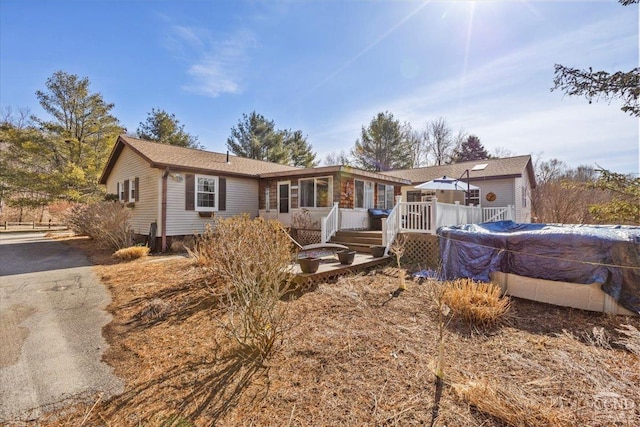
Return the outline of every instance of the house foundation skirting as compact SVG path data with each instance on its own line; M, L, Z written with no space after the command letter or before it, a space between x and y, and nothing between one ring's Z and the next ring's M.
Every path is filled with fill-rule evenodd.
M149 235L145 234L141 234L135 233L133 236L133 243L137 245L138 244L145 244L151 248L152 252L161 252L162 242L162 237L158 236L154 239L150 239ZM167 248L167 252L173 252L172 245L177 242L182 242L184 246L191 247L195 241L195 237L192 233L191 235L185 235L167 236L166 239Z
M396 238L406 239L402 261L403 263L413 265L422 268L430 268L436 270L439 268L441 262L438 238L436 235L421 233L402 233Z

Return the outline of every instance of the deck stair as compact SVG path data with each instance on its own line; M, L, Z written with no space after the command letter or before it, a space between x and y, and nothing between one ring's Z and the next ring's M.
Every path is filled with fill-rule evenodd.
M366 230L362 231L356 230L340 230L331 238L330 242L347 246L352 250L354 250L360 253L371 253L370 247L373 245L382 245L382 231L370 231Z

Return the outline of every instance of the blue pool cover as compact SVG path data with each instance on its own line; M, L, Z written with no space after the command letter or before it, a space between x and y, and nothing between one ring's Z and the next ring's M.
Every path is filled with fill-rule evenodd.
M603 291L610 295L628 310L640 313L640 227L634 226L524 224L508 221L490 223L440 227L438 231L442 261L442 276L447 279L466 278L482 281L489 281L489 274L495 271L548 280L585 284L600 283Z

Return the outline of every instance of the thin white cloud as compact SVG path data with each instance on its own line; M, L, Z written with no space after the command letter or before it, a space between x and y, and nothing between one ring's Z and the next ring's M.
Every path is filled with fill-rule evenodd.
M600 21L577 30L542 40L449 79L433 82L382 104L370 105L354 111L334 126L326 126L322 133L314 136L327 143L324 147L327 152L336 151L335 147L344 146L344 141L356 141L362 125L367 125L377 112L388 110L402 121L408 121L416 128L435 118L443 116L454 130L462 128L479 136L490 152L497 147L504 147L519 154L544 152L546 158L556 157L574 166L600 161L615 171L638 173L638 120L623 113L616 102L588 104L584 99L565 98L561 92L549 92L553 82L553 64L558 63L577 67L592 66L596 69L609 69L613 66L631 68L636 58L628 58L628 52L637 48L638 36L620 32L621 26L614 19Z
M215 98L226 93L234 94L241 93L243 89L243 68L249 60L248 51L257 45L253 35L249 30L239 29L233 33L215 37L210 31L201 28L176 25L172 27L171 36L167 45L170 50L183 61L188 64L186 71L191 80L181 87L189 92Z

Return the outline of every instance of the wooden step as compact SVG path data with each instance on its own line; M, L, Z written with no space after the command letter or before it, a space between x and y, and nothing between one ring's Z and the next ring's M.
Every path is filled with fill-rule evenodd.
M340 242L342 243L339 243L349 247L350 250L354 250L358 252L359 253L367 253L367 254L371 253L371 249L369 248L373 245L360 243Z
M339 230L330 240L330 242L344 245L349 247L351 250L355 250L360 253L371 253L370 246L382 244L382 231L358 230Z
M382 244L382 237L362 237L340 236L335 236L330 239L331 243L336 243L345 244L345 242L350 243L357 244L378 245Z
M362 230L364 231L356 230L341 230L336 232L335 236L344 237L342 236L355 237L359 237L382 238L382 232L373 230Z

